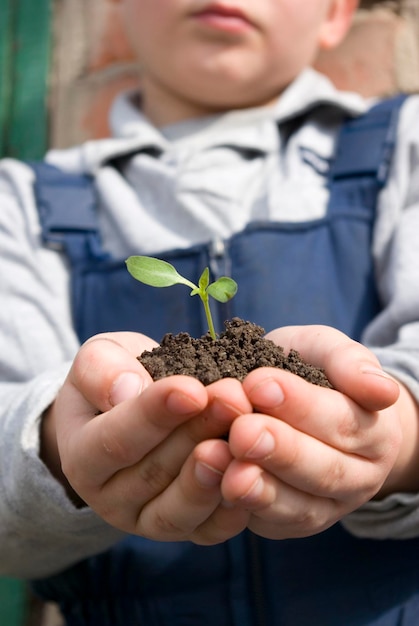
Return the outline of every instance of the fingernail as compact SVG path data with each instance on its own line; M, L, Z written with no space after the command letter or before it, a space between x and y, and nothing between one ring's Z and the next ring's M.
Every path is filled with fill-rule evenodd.
M367 366L362 368L361 369L361 373L366 374L370 374L384 378L396 382L392 376L380 368L376 368L371 366Z
M179 415L186 415L195 413L202 409L201 405L197 403L194 399L184 393L177 391L171 391L166 400L166 405L169 411Z
M266 458L274 451L275 445L275 441L273 435L268 431L263 431L254 445L250 448L246 454L246 458L257 459L262 459Z
M251 390L251 398L253 403L260 407L273 408L281 404L284 400L284 394L280 385L275 381L271 379L268 379L257 385Z
M223 474L218 470L206 464L201 462L197 462L195 466L195 475L197 480L201 485L201 486L210 488L219 485L221 482Z
M264 482L261 476L257 478L257 479L245 495L240 498L241 501L250 504L257 500L263 492L264 488Z
M237 407L222 400L219 397L215 396L211 403L212 408L217 411L217 415L219 412L225 418L232 418L237 417L242 413Z
M111 405L115 406L126 400L135 398L142 391L142 380L139 375L133 372L125 372L116 379L112 386L109 399Z

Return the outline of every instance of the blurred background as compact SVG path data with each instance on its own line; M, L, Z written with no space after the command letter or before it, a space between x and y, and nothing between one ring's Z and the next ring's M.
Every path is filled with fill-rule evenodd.
M0 156L11 156L23 159L40 159L48 147L67 147L89 139L108 136L107 112L116 93L137 84L138 76L114 6L109 0L0 0ZM316 68L328 75L339 88L354 90L366 96L386 96L400 91L419 92L419 0L364 0L361 4L349 36L337 50L321 54L315 64ZM0 626L61 626L61 620L55 606L43 605L33 597L25 584L14 580L0 578Z
M0 0L0 154L25 158L41 158L47 146L64 147L108 134L107 113L110 102L119 90L137 84L137 74L113 2L106 0ZM389 95L397 91L419 91L419 0L363 0L350 35L338 50L321 54L315 66L330 76L339 87L358 91L366 96Z

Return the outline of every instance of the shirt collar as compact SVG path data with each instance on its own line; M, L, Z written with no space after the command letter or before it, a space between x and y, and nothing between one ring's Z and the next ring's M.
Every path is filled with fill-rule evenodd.
M342 111L342 115L356 116L360 115L366 111L368 107L367 101L361 96L355 93L338 90L326 76L310 68L306 68L295 80L281 95L278 99L275 109L275 116L278 123L290 120L305 114L319 106L330 106Z
M113 138L89 142L83 145L83 159L87 171L94 171L109 160L121 155L150 148L166 153L175 150L197 151L221 145L229 145L239 148L269 152L278 148L278 139L272 131L272 120L279 125L303 115L320 106L329 106L341 111L343 116L356 116L362 114L368 107L367 101L357 94L337 90L328 78L312 69L306 69L284 91L273 106L233 111L203 119L193 120L172 125L160 130L154 127L135 104L135 92L127 92L117 97L113 104L110 114L110 124Z

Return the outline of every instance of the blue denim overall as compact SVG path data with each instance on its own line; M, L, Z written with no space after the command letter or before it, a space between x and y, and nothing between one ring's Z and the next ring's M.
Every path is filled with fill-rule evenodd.
M104 553L88 559L59 574L35 583L35 589L44 597L59 603L69 626L419 626L419 540L375 541L354 538L338 524L313 538L280 541L264 540L246 531L226 543L208 548L187 543L160 543L131 536ZM382 104L361 118L347 122L342 129L337 156L330 169L330 200L326 218L306 223L255 223L216 249L209 244L161 255L195 283L207 264L217 274L230 274L239 284L238 295L227 305L216 311L219 328L225 318L235 315L254 321L269 330L285 324L328 324L357 339L368 321L381 309L374 285L370 246L377 192L385 182L394 137L399 99ZM70 176L44 165L34 165L38 178L36 188L46 241L65 243L73 269L74 322L81 340L101 331L138 330L160 340L164 333L185 330L198 337L206 330L197 298L187 298L182 290L151 289L130 278L123 261L110 258L101 251L96 220L94 190L89 179Z

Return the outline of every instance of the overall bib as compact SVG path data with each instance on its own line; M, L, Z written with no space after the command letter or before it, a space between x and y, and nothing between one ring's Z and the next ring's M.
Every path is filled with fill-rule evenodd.
M400 541L377 541L354 538L338 524L311 538L280 541L265 540L246 531L223 544L206 548L189 543L159 543L131 535L109 550L33 585L40 596L59 603L69 626L417 626L419 622L419 539ZM229 274L240 284L237 296L226 305L221 305L214 311L220 331L223 320L235 315L262 325L267 331L286 324L328 324L357 339L368 322L381 310L375 287L370 249L377 193L385 182L393 144L400 99L382 104L360 118L347 122L342 129L337 156L329 171L330 200L326 217L307 223L256 223L216 247L208 243L186 250L175 250L159 256L174 264L180 273L196 283L205 265L210 267L215 275ZM75 177L38 163L36 189L46 241L64 244L72 265L74 322L81 341L101 331L138 330L160 341L165 332L187 331L198 337L206 331L200 303L186 295L184 289L154 289L136 282L127 272L124 261L108 257L101 249L96 217L94 189L88 177Z

